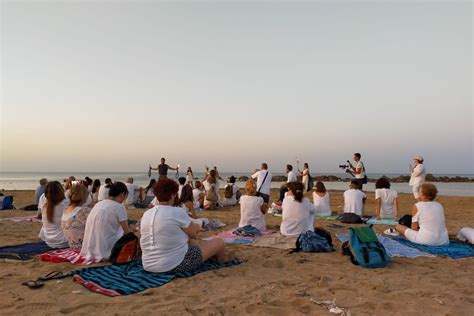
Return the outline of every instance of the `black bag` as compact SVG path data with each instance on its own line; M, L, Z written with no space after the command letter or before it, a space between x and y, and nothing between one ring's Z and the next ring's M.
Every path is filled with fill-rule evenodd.
M24 208L25 211L36 211L38 210L38 206L37 204L34 204L26 206Z
M308 175L308 188L306 188L307 192L311 191L313 189L314 185L314 181L311 175L309 173Z
M333 246L331 234L326 230L322 228L315 227L314 230L315 233L320 236L326 239L328 243L331 247Z
M365 177L361 179L362 184L367 184L368 182L368 178L365 174L364 176Z
M348 223L353 224L363 223L363 222L360 216L354 213L345 213L340 216L340 222L344 223Z
M121 265L126 264L141 257L141 252L139 240L137 236L133 232L129 232L121 237L114 245L111 251L111 254L109 260L114 265Z
M412 222L412 216L410 215L405 215L399 219L399 224L407 227L411 228Z

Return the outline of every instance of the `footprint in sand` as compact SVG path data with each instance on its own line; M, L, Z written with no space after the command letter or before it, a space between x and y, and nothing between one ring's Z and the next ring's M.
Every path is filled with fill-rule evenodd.
M267 260L263 263L263 267L268 268L276 268L280 269L284 267L285 266L283 262L283 261L276 259L269 259L271 260Z

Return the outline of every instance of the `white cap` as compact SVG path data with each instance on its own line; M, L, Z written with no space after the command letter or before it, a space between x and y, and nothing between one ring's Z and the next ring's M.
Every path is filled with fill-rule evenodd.
M417 161L423 162L424 160L422 156L420 155L416 155L416 157L415 155L413 159L415 160L419 160Z

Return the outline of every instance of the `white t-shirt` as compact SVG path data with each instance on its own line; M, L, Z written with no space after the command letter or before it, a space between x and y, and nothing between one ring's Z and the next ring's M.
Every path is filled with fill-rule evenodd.
M205 181L203 183L204 189L205 187L206 192L209 192L214 189L217 195L218 199L216 203L218 203L220 202L220 198L218 182L217 182L214 184L209 183L211 182ZM205 197L204 202L204 206L206 206L210 204L210 203Z
M106 188L107 184L103 184L99 187L98 196L98 201L102 201L108 199L109 199L109 192L110 188Z
M270 195L271 188L272 174L267 170L260 170L255 173L250 177L253 179L257 179L257 190L261 189L260 190L260 193L267 194L265 195ZM266 178L265 177L268 171L268 176ZM264 182L264 178L266 182Z
M107 199L97 203L91 211L87 219L83 242L81 251L81 255L88 259L99 261L102 260L107 260L116 241L122 237L124 233L120 222L127 221L127 212L124 206L112 200Z
M237 199L236 194L239 190L239 188L237 184L233 184L232 193L233 191L233 196L230 198L225 198L225 196L224 195L223 206L233 206L237 204ZM225 188L226 188L232 184L226 184Z
M416 187L420 186L425 182L426 172L425 168L424 168L423 164L417 164L414 169L411 175L410 182L409 180L409 185L412 186Z
M202 193L204 193L204 191L200 191L202 190L195 188L197 189L193 189L193 202L194 208L199 208L200 206L200 202L199 198Z
M142 258L143 266L146 271L159 273L170 271L179 265L183 260L188 250L188 243L189 237L182 229L190 226L191 220L185 209L161 205L148 210L144 214L140 223L141 236L140 241L142 252Z
M363 211L364 207L363 200L367 196L362 191L354 189L350 189L344 192L344 213L354 213L360 216L362 216Z
M185 185L179 185L178 190L177 198L180 199L181 197L182 190L184 186Z
M287 177L287 183L293 182L297 181L297 177L296 173L292 170L293 171L288 172Z
M266 229L265 218L261 211L261 207L264 202L263 198L255 196L243 195L240 199L240 208L241 216L239 224L239 228L247 225L251 225L261 231L265 231Z
M360 161L356 164L355 168L358 169L360 168L361 169L361 173L359 174L355 174L355 178L360 179L364 178L365 174L365 168L364 164Z
M140 188L139 185L132 183L125 183L126 186L128 190L128 195L126 200L125 201L125 205L131 205L137 203L138 201L139 196L140 192L135 190L137 190Z
M380 199L381 201L381 218L389 219L393 219L395 215L394 208L394 201L398 196L397 192L395 191L396 190L383 188L384 189L376 189L375 192L375 200Z
M146 193L146 196L149 197L153 197L155 196L153 192L153 188L151 186Z
M448 232L446 226L443 206L439 203L435 201L429 202L419 202L415 204L418 211L412 218L412 222L418 222L419 228L418 232L415 234L414 238L407 238L411 241L415 243L429 245L440 245L447 244L449 240Z
M330 216L332 213L330 206L330 199L329 192L326 192L324 196L320 197L316 192L313 192L313 202L316 208L316 216Z
M42 227L39 236L41 240L45 241L48 246L52 248L61 248L68 247L68 243L67 239L64 235L62 228L62 218L64 210L68 206L68 201L69 200L65 199L57 205L55 206L54 210L53 223L49 223L47 219L47 206L46 208L47 200L43 193L41 200L40 201L39 208L41 209L42 219Z
M302 233L308 230L314 231L314 221L316 210L316 208L308 199L304 198L301 203L294 200L294 196L288 196L283 200L282 209L282 222L280 227L280 231L282 235L287 236L297 236Z

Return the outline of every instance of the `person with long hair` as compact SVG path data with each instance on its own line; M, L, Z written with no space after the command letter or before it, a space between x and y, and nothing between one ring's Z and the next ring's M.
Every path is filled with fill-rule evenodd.
M182 188L181 191L181 195L179 199L177 204L181 207L186 209L190 217L195 219L198 217L197 216L194 210L194 204L193 189L189 184L185 184Z
M108 260L112 249L117 240L129 231L127 212L123 204L129 194L126 185L121 182L117 182L110 185L108 194L110 198L99 202L94 206L87 219L81 253L87 260L98 261Z
M109 198L109 192L110 188L113 183L113 182L110 178L106 178L104 184L100 186L98 193L98 200L99 202L105 200Z
M99 188L101 187L101 183L99 179L95 179L93 183L91 192L93 197L93 202L96 203L98 202L98 198Z
M206 195L204 201L204 209L210 209L212 210L219 206L219 190L216 171L213 169L209 171L209 174L203 182L204 189L205 187Z
M302 183L297 181L287 183L288 191L282 203L282 222L280 228L280 233L284 236L299 236L300 234L309 230L314 231L314 224L316 208L308 199L304 198L304 187Z
M191 167L188 167L186 175L186 183L190 185L193 189L194 187L194 175Z
M313 195L313 204L315 205L316 209L316 216L324 217L325 216L330 216L332 213L330 205L330 197L329 192L327 192L326 188L323 182L319 181L317 181L314 188Z
M146 211L141 220L140 230L141 234L140 242L142 251L142 259L143 267L147 272L174 274L182 272L191 272L201 267L202 263L211 258L220 263L225 262L225 245L223 240L219 238L207 241L196 242L200 228L198 224L193 223L186 211L182 208L172 206L177 196L178 190L178 184L173 180L162 178L154 186L153 190L159 202L158 205Z
M256 196L257 188L256 182L250 178L246 183L246 194L241 196L240 201L240 218L239 227L243 227L247 225L250 225L262 231L266 231L266 225L264 216L268 209L268 204L264 202L264 200L262 197Z
M68 246L68 242L63 232L61 225L61 221L65 207L66 208L68 201L65 197L64 187L57 181L52 181L47 184L45 189L44 198L40 200L40 206L42 217L42 227L39 236L50 248L64 248Z
M308 192L313 188L311 188L309 187L310 177L309 165L308 163L304 163L304 167L302 171L299 168L299 162L298 164L298 170L299 176L303 177L302 178L302 182L304 186L305 191Z
M70 192L70 204L64 211L62 217L62 230L68 242L69 246L72 250L81 251L86 222L91 209L83 205L87 199L89 193L86 187L81 184L76 184L71 187Z

